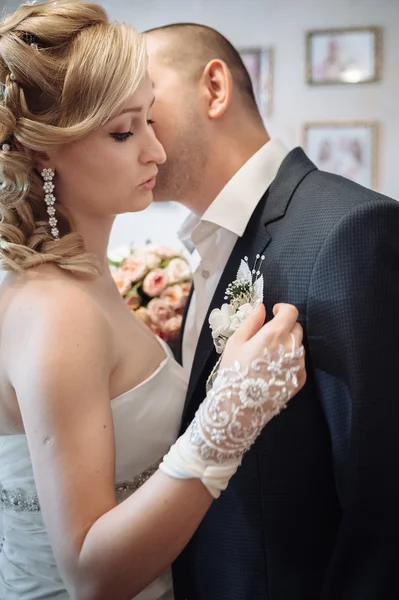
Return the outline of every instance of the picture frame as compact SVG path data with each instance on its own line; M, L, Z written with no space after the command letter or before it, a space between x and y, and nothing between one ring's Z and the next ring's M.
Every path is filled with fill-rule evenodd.
M339 121L333 122L329 121L305 123L303 131L303 145L309 157L319 169L343 176L366 187L376 190L378 183L378 144L379 124L375 121L362 121Z
M272 47L254 47L252 48L243 48L238 51L250 76L254 91L256 101L263 120L272 114L273 88L274 53Z
M349 28L315 30L307 32L306 47L306 80L309 85L331 85L335 84L348 85L380 81L382 61L382 30L378 27L353 27Z

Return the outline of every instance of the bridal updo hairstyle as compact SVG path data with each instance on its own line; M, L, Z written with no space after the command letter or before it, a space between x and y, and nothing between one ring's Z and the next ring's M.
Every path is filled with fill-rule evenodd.
M75 0L23 5L0 23L0 270L20 271L46 263L53 263L64 269L85 275L94 275L100 271L96 259L85 251L82 237L74 231L73 224L64 207L56 203L57 216L60 240L53 239L46 211L42 177L34 167L39 155L64 144L78 140L105 124L116 110L128 100L145 74L147 63L144 38L133 29L124 25L110 23L105 12L100 6Z

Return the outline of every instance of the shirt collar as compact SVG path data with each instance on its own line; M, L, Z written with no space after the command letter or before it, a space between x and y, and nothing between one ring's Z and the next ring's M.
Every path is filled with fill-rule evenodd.
M276 176L281 164L288 153L288 151L279 139L274 139L269 141L256 152L239 170L229 181L203 215L202 220L210 222L231 231L241 238L253 213L260 200Z
M193 251L199 239L220 227L232 232L241 238L258 203L275 178L283 160L288 155L288 150L279 139L273 139L264 144L237 172L228 182L206 211L201 217L192 213L185 219L178 234L179 238L189 251ZM195 231L195 242L193 242L193 235Z
M177 234L179 240L183 243L187 250L191 253L195 250L195 244L193 243L192 236L193 232L200 223L201 217L191 211L183 222Z

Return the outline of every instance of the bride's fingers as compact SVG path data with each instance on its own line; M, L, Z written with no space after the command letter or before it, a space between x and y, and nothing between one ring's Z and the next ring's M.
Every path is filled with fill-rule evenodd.
M301 347L303 340L303 330L300 324L296 323L292 329L290 333L291 333L294 339L295 349L297 349Z
M298 319L299 313L296 307L291 304L285 303L279 303L274 306L273 309L274 318L272 322L277 326L281 326L291 331Z
M275 312L275 317L263 327L253 338L254 343L269 347L270 350L275 350L281 343L285 346L291 332L297 322L298 316L298 311L293 305L285 304L280 304Z
M266 312L265 308L263 304L259 304L248 316L229 340L229 345L230 347L237 344L242 345L253 337L262 327L266 318Z

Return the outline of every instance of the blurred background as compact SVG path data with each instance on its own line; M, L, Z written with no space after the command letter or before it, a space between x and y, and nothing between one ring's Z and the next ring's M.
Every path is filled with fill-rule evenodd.
M198 22L218 29L241 51L251 73L265 122L271 136L281 138L288 147L304 146L310 157L321 168L338 172L399 200L399 0L107 0L101 2L112 19L129 23L142 30L174 22ZM187 210L173 202L162 205L153 205L144 213L124 215L117 218L110 242L110 248L150 239L155 242L173 245L180 248L176 233ZM7 2L2 5L3 13L11 12L20 2Z

